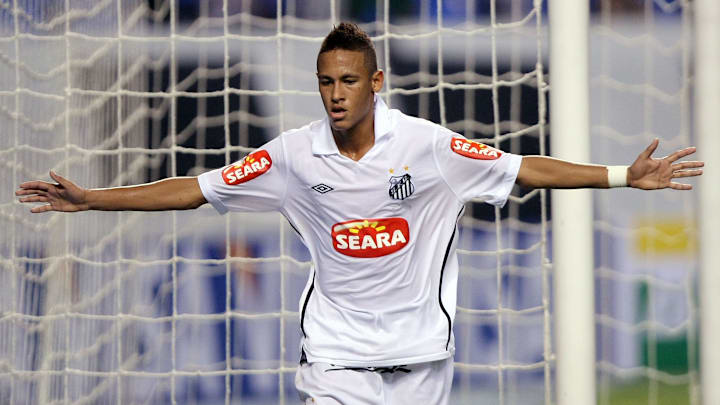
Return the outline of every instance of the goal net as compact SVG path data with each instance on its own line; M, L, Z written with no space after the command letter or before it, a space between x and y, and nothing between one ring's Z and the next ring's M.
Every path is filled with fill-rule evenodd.
M357 23L372 36L386 80L381 95L391 107L443 124L454 131L514 153L547 154L546 5L544 1L476 2L421 1L417 2L268 1L71 0L42 2L16 0L0 2L0 162L8 180L0 195L0 403L124 404L129 403L211 403L280 404L297 402L293 379L300 355L298 303L311 266L310 256L280 214L216 214L208 205L192 212L128 213L29 214L27 207L13 202L12 192L23 180L46 179L50 168L85 187L119 186L199 173L234 162L280 133L323 116L314 76L317 50L334 23L346 19ZM478 202L469 203L458 235L461 269L455 331L457 349L452 403L549 404L552 400L552 363L547 193L517 189L503 210ZM598 280L603 296L598 307L601 396L609 404L618 380L630 375L648 378L652 405L667 381L695 382L694 365L677 377L663 370L659 355L665 336L687 336L689 359L694 349L692 275L683 273L681 326L660 324L663 304L678 298L666 286L679 284L658 273L644 249L638 272L625 272L609 249L635 234L606 215L616 194L597 194L603 210L598 221ZM594 90L603 115L593 134L619 164L632 159L614 153L618 147L633 150L657 131L652 121L668 111L646 107L636 128L613 127L611 90L650 102L671 98L684 126L687 122L687 66L683 63L681 90L666 89L667 80L623 82L611 77L609 64L600 64ZM628 41L687 56L673 45L684 35L656 40L626 38L608 16L596 30L609 43ZM688 143L688 128L663 127L676 146ZM644 309L643 318L625 318L623 304ZM660 62L649 51L642 53L648 73ZM615 349L616 341L635 350L632 361ZM655 195L635 197L653 208L662 199ZM685 200L674 213L690 216L690 203ZM641 229L659 230L664 222L642 222ZM636 303L621 302L631 290ZM611 49L598 57L614 58ZM648 339L638 343L638 332Z
M598 403L699 404L697 268L696 211L696 193L659 192L647 193L624 190L608 190L595 193L596 316L598 360ZM599 2L591 30L591 95L593 160L610 164L628 164L656 137L660 139L660 147L655 155L661 157L697 142L692 135L691 84L692 17L691 2L659 0L620 2L606 0Z

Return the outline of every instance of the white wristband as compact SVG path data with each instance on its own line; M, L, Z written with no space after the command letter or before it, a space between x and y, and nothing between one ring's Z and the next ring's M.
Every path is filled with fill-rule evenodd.
M606 166L608 173L608 183L610 188L617 187L627 187L627 176L628 166Z

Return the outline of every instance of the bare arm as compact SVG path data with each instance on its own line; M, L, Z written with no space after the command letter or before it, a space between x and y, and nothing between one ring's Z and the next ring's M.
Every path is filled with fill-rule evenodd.
M535 188L581 188L585 187L600 188L608 188L607 175L607 170L604 166L598 165L578 164L550 157L540 156L523 156L521 165L516 182L524 187Z
M101 189L84 189L51 171L50 176L58 183L54 184L42 181L33 181L22 183L16 192L16 196L22 196L19 201L27 203L40 202L48 204L33 207L30 212L37 213L51 211L72 212L88 210L106 210L110 211L121 210L155 211L160 210L180 210L197 208L207 202L202 193L196 177L176 177L142 185Z
M523 186L533 188L609 188L607 167L600 165L579 164L543 156L524 156L521 165L516 182ZM679 159L695 152L696 148L692 147L679 150L666 157L659 159L652 158L652 154L657 148L659 142L656 138L638 157L627 172L627 183L630 187L648 190L670 188L678 190L690 190L692 185L673 182L673 179L701 175L704 162L695 161L675 162Z

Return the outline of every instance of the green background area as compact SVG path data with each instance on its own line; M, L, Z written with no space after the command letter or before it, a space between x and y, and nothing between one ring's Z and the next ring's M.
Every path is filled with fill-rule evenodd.
M640 405L644 404L661 405L690 405L690 387L688 384L676 385L670 385L655 381L655 387L651 387L651 381L647 379L642 379L626 385L618 385L611 388L609 392L609 399L603 398L601 393L598 397L598 404L623 405ZM657 402L650 402L651 390L655 390L656 394Z
M640 405L644 404L661 405L683 405L690 404L691 392L692 387L687 383L674 385L647 378L638 378L624 383L614 382L608 392L598 391L598 404L609 405ZM640 335L642 355L642 365L651 368L673 375L687 375L689 369L687 333L680 333L674 336L654 336L654 343L646 332ZM639 320L648 320L648 283L641 283L638 290L639 302L637 310L637 316ZM697 367L699 359L698 353L699 343L696 339L695 344L693 368ZM654 353L654 365L650 364L650 353Z

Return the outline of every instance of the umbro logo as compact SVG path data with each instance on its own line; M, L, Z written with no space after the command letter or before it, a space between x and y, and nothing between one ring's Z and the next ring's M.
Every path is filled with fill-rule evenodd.
M333 188L329 186L322 183L320 183L310 188L319 193L324 194L326 193L334 190Z

